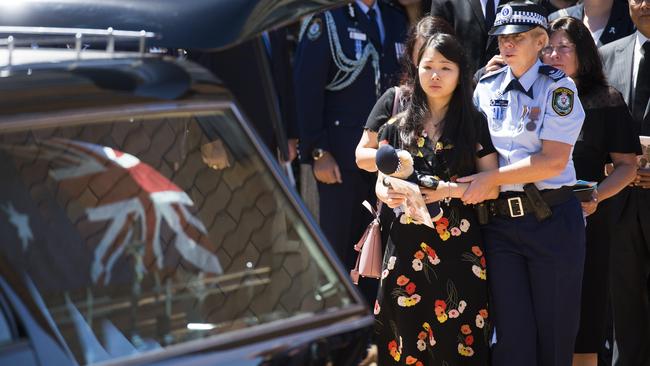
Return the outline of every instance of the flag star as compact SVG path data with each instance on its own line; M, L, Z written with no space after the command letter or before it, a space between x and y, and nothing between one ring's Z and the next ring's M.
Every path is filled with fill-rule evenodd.
M18 236L22 243L22 248L24 252L28 248L29 241L33 240L33 234L30 228L29 223L29 218L27 214L22 214L15 210L14 206L10 203L2 207L2 208L9 218L9 222L17 229Z

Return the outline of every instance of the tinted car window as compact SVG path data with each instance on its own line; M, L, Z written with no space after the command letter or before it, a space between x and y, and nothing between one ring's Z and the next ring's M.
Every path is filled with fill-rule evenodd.
M50 315L78 362L84 364L115 359L179 343L271 322L326 312L350 305L352 298L284 192L230 109L213 112L127 116L113 120L16 131L0 134L0 232L0 255L16 269L24 270L34 284Z

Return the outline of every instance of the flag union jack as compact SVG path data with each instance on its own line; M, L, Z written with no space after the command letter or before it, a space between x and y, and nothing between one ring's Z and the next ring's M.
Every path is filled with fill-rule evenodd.
M203 272L221 274L223 269L215 253L216 248L209 240L205 226L197 216L194 202L184 191L149 165L134 156L109 147L78 141L57 138L39 142L39 156L50 159L52 168L48 174L58 183L59 190L78 195L86 186L99 198L91 204L83 202L86 219L91 222L105 222L106 226L94 251L90 274L94 283L110 284L113 266L133 243L144 243L144 253L141 263L135 267L139 276L148 270L142 263L154 263L159 270L165 266L165 253L161 239L164 227L172 233L170 241L182 258Z

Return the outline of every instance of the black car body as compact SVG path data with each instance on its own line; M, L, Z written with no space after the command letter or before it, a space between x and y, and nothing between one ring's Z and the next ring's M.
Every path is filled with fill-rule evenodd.
M353 365L363 356L373 319L338 261L273 158L250 127L228 90L206 70L188 61L157 54L133 52L145 37L159 47L175 29L162 19L152 33L120 33L119 29L138 31L127 11L125 1L95 3L76 1L41 1L23 21L4 17L2 25L64 27L68 29L0 28L0 33L14 36L0 53L0 59L12 60L0 69L0 365L152 364L169 365ZM202 1L201 12L223 6L244 19L233 18L242 27L212 47L221 48L249 37L259 31L336 3L332 1L242 1L238 12L233 10L234 2ZM199 5L196 1L178 5L174 14L172 1L142 2L179 16L184 5ZM95 32L76 15L90 12L98 25ZM137 42L125 52L112 50L120 47L120 34ZM84 51L74 42L75 29L92 48ZM108 51L93 48L104 40L109 43ZM56 46L35 48L36 39ZM116 31L99 31L112 21ZM165 47L183 47L181 38Z

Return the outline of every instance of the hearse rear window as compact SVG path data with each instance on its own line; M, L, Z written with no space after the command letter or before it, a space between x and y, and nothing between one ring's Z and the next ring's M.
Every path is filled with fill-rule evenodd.
M326 312L348 306L353 300L247 135L230 111L202 113L175 113L166 117L129 116L121 119L0 134L0 256L17 271L23 271L33 283L46 308L42 310L51 319L79 363L88 364L125 357L166 346L280 320Z

